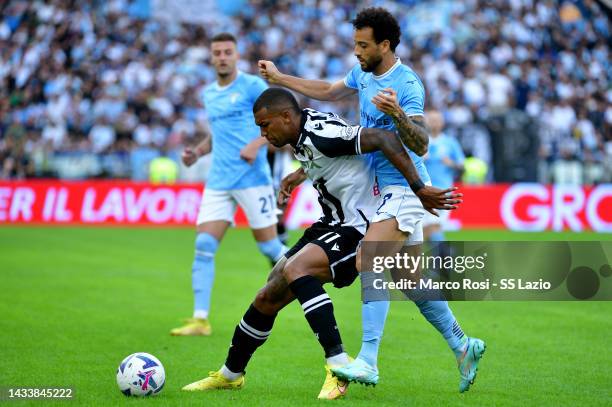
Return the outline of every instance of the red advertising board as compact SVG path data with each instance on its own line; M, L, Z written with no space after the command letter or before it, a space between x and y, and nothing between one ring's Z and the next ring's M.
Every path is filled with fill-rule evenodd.
M478 187L468 186L461 188L464 195L464 202L459 209L451 213L452 224L459 228L503 228L518 231L570 230L574 231L591 230L599 232L612 232L612 184L604 184L594 187L586 187L571 185L545 185L534 183L518 183L516 184L501 184Z
M159 185L124 181L96 181L74 182L54 181L0 181L0 224L38 224L59 225L63 224L110 225L178 225L193 226L197 218L203 185L197 184ZM559 230L592 230L600 232L612 232L612 184L604 184L594 187L559 185L528 184L502 184L477 187L465 186L460 189L464 194L464 202L458 210L451 213L449 226L454 229L485 228L503 228L526 231ZM316 191L308 185L295 191L286 213L287 226L294 228L310 224L320 216L320 210L316 197ZM236 216L236 225L241 226L247 225L244 214L239 210Z

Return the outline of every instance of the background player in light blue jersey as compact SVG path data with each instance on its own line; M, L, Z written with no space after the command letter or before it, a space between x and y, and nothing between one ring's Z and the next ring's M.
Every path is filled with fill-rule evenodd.
M445 189L452 187L455 179L463 172L465 156L459 143L455 137L443 133L444 125L444 117L439 111L431 110L426 113L426 123L430 133L430 139L427 153L425 157L425 165L430 176L433 187L434 186ZM423 222L423 230L425 240L439 242L445 241L443 229L448 218L449 211L441 212L439 218L426 212Z
M398 250L406 241L423 242L422 221L424 213L423 206L418 198L419 192L430 180L420 156L426 154L429 135L424 123L423 113L425 92L422 83L414 71L401 63L395 55L395 49L400 40L400 29L396 20L387 10L380 8L370 8L360 11L353 22L354 30L354 52L359 62L343 79L334 83L317 80L307 80L280 73L271 61L259 61L260 74L271 82L287 87L314 99L333 101L358 93L360 105L360 121L363 126L395 129L409 151L423 182L408 186L399 173L380 155L372 156L380 191L379 207L362 242L396 242ZM459 388L461 392L467 390L475 378L477 368L485 346L483 341L465 336L446 301L415 301L416 305L427 320L441 333L456 356L461 377ZM357 358L349 365L333 371L341 378L368 384L376 384L378 380L377 355L389 306L389 301L370 301L362 305L363 332L362 347ZM362 286L371 286L372 273L361 273Z
M269 166L266 159L267 141L259 135L259 129L255 124L252 111L253 103L267 87L262 78L237 71L237 63L239 56L236 47L236 40L231 34L223 33L211 38L211 61L216 71L217 80L204 89L203 98L207 111L212 137L207 137L195 148L186 148L181 157L185 165L190 166L200 157L212 151L212 163L197 220L197 233L192 271L192 283L195 300L193 318L187 320L186 324L171 331L171 335L211 335L211 327L208 320L211 294L214 277L214 261L215 253L227 229L233 221L237 203L243 208L260 251L274 263L281 258L286 249L277 237L276 228L276 203Z

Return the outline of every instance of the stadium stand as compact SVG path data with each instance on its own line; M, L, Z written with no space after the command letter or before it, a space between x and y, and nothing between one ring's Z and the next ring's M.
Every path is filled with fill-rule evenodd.
M184 144L195 142L206 128L206 111L199 98L202 87L215 78L209 63L208 38L223 29L238 35L242 71L256 72L257 59L272 59L282 71L309 78L340 79L354 64L351 19L357 8L372 4L384 5L400 19L403 35L397 54L424 78L428 106L443 111L449 132L457 136L464 148L489 165L488 181L532 181L583 184L612 182L612 74L610 9L598 1L506 0L363 2L302 1L240 1L206 2L200 19L180 20L177 15L158 8L165 3L180 3L143 0L81 1L37 1L11 0L0 4L0 179L14 179L55 176L68 179L101 178L149 179L148 164L164 150L176 161ZM307 102L317 109L335 111L357 122L355 100L331 104ZM181 179L201 179L207 173L204 167L181 172Z

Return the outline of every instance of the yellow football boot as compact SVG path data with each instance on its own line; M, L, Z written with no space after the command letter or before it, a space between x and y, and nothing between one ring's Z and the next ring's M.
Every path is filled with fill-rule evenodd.
M208 377L185 386L181 389L184 391L200 391L219 390L223 389L232 390L243 388L245 380L243 375L233 381L226 378L222 375L221 371L210 371Z
M331 374L331 366L327 365L325 367L326 372L326 376L325 381L319 394L317 399L323 399L332 400L337 399L342 397L346 394L348 387L348 382L341 380Z
M210 323L207 319L194 318L190 318L186 320L186 324L180 327L172 329L169 333L173 336L207 336L211 335L212 331Z

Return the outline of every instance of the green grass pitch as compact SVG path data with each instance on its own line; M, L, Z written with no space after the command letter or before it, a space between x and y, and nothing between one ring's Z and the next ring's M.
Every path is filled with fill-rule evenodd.
M52 228L0 227L0 387L74 387L76 399L58 404L96 406L125 405L243 405L256 406L321 405L316 397L324 378L323 355L298 306L291 304L280 314L270 339L254 356L246 378L246 387L241 391L192 394L179 391L182 386L203 377L223 363L234 328L270 269L247 230L231 230L219 248L211 317L213 336L206 338L171 338L167 332L192 313L191 268L194 232L190 229L154 228ZM346 398L337 403L350 406L421 405L458 405L481 406L504 405L612 405L612 302L475 302L450 304L466 333L485 339L488 346L475 384L468 393L458 394L458 375L454 358L439 334L427 324L413 304L394 302L391 309L380 354L381 383L375 388L351 385ZM114 379L117 366L126 355L139 351L152 353L164 363L167 379L165 389L157 398L143 400L125 398L118 390ZM359 349L361 330L359 283L340 291L329 286L345 346L353 356ZM454 240L612 239L611 235L579 234L518 234L486 231L448 234ZM40 405L46 402L32 401L13 405Z

